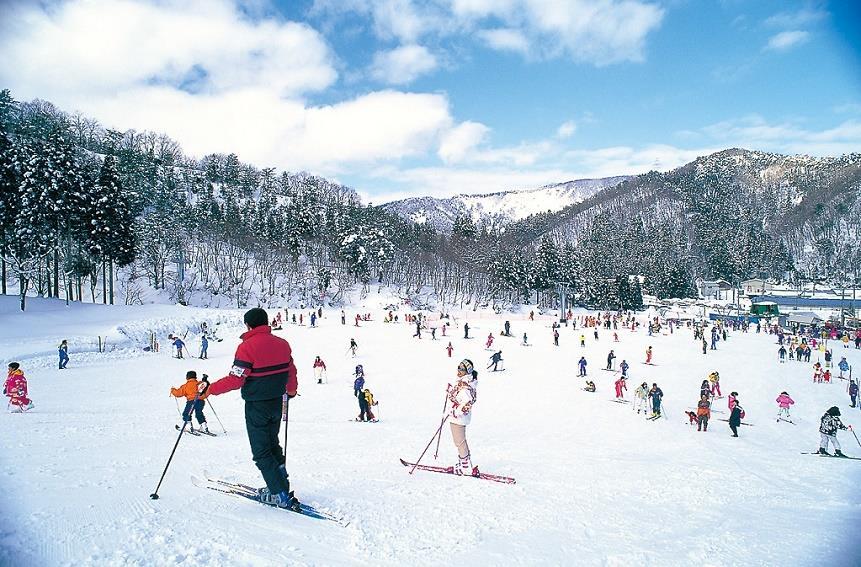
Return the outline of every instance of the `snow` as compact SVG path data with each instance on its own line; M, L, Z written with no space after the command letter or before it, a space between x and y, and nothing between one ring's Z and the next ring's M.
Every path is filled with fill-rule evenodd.
M857 565L847 552L858 553L853 534L861 519L857 489L861 463L799 454L817 448L819 416L833 404L842 408L844 424L861 423L861 411L849 409L845 382L812 384L810 363L778 363L775 337L735 332L705 357L687 328L666 336L619 330L620 343L612 343L612 332L562 328L559 348L553 348L548 316L531 323L518 315L461 314L441 340L413 339L414 324L382 324L383 312L372 305L355 307L358 312L371 311L374 321L342 327L339 309L325 310L319 328L289 325L277 333L291 341L300 373L300 395L291 402L287 465L299 498L352 520L346 529L192 486L190 477L206 471L262 487L244 432L243 403L236 392L212 398L228 435L182 438L156 502L149 499L176 438L177 409L167 392L192 368L218 378L229 369L240 331L241 311L196 309L179 306L108 307L32 299L27 313L17 313L15 297L0 299L0 349L6 361L21 361L36 408L27 414L0 414L0 484L4 497L0 513L0 565L434 565L461 562L477 565L527 564L580 565ZM463 357L471 358L480 372L477 401L468 435L475 463L486 472L517 477L516 486L417 471L412 477L397 459L416 459L438 426L445 388ZM697 433L682 412L695 405L701 380L712 370L720 371L723 392L738 391L749 423L734 439L717 412L707 433ZM664 391L668 418L650 423L626 406L610 402L615 374L602 371L610 348L631 364L630 396L639 381L657 382ZM199 346L195 332L201 320L220 321L221 342L210 342L209 360L174 360L165 340L168 329L183 334L192 353ZM379 424L356 423L351 373L356 364L363 364L368 386L379 401ZM491 352L482 347L489 331L504 356L506 372L484 372ZM775 422L777 395L786 389L794 399L793 424ZM574 367L583 353L599 392L585 393ZM329 384L314 384L310 365L318 353L328 365ZM137 339L156 329L163 345L160 353L143 352ZM57 371L55 346L69 338L71 361L66 371ZM453 464L456 453L446 430L437 463ZM86 339L102 334L117 348L95 353ZM851 433L838 434L847 455L861 455ZM837 347L834 353L858 367L861 351ZM654 347L656 367L640 364L648 345ZM346 352L351 336L359 343L359 356L353 360ZM511 319L513 338L497 336L505 319ZM209 406L206 411L212 431L222 432ZM469 317L471 340L463 340L463 317ZM444 349L450 339L455 350L450 360ZM519 346L524 330L532 346ZM586 349L578 347L580 333L586 335ZM725 398L713 407L726 412ZM424 461L433 464L432 448Z

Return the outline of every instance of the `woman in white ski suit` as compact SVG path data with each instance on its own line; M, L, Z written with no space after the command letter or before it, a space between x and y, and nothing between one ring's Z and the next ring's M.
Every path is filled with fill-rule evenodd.
M471 422L471 411L476 399L477 378L478 372L474 370L472 361L465 359L459 363L457 370L458 379L456 383L448 385L449 417L450 427L453 440L458 452L459 461L453 470L457 474L473 475L478 473L477 467L473 468L471 463L470 452L465 433L466 427Z
M649 389L647 383L643 382L635 391L634 404L633 408L639 415L641 408L645 414L648 414L648 393Z

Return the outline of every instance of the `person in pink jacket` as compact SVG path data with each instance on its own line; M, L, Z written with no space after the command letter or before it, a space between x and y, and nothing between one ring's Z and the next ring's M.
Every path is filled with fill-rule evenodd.
M782 417L787 421L791 419L789 410L790 406L794 404L794 400L790 397L786 391L783 391L776 399L776 401L779 405L779 411L777 417L778 422Z
M728 407L730 411L732 411L736 404L736 400L738 395L738 393L734 391L733 390L728 397Z
M12 407L11 411L18 413L32 409L34 406L32 402L28 397L27 381L22 371L18 362L13 362L8 365L8 375L4 385L4 395L10 398L9 403Z

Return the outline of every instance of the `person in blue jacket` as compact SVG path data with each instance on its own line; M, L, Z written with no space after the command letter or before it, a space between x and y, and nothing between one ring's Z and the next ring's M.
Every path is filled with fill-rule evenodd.
M579 365L579 372L580 370L579 376L586 376L586 370L587 362L585 358L582 355L578 363Z
M199 359L208 359L208 337L204 333L201 338L201 349Z
M175 336L173 341L173 345L177 351L177 358L181 359L185 357L183 357L183 348L185 347L185 343L177 336Z
M629 368L629 365L624 358L620 366L622 377L627 377L627 372Z
M842 378L844 373L848 371L849 369L849 365L845 357L842 357L839 363L838 362L838 367L840 370L840 377Z
M65 369L67 364L69 360L67 340L62 340L62 341L58 348L59 360L59 369Z
M853 380L850 380L849 390L848 391L850 398L851 403L850 407L855 408L857 399L858 391L858 385L853 378Z
M663 393L656 383L653 383L651 388L648 393L648 397L651 399L652 403L653 410L652 417L661 417L661 406Z

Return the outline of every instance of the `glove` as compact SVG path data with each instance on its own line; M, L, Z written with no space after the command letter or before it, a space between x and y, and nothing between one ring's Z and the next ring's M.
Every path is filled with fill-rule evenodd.
M197 388L199 393L201 394L205 392L209 386L209 383L205 381L199 383Z

